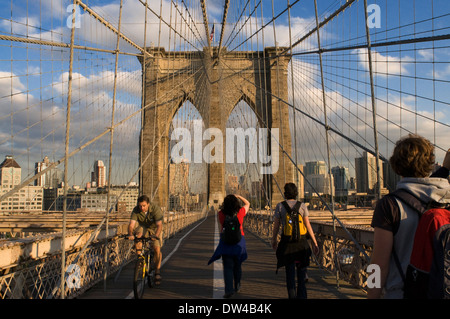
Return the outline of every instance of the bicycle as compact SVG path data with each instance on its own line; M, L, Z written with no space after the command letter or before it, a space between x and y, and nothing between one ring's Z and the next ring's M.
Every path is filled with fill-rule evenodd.
M155 281L156 269L154 265L154 252L150 244L153 239L159 240L156 236L151 236L149 237L135 238L134 241L137 242L141 241L143 243L142 248L142 252L138 255L135 267L134 275L133 286L134 295L135 299L141 299L143 295L146 281L150 289L155 286Z

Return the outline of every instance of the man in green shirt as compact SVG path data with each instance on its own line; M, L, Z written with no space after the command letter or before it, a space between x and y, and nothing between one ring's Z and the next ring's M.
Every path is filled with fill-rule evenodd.
M138 205L132 210L128 231L129 239L134 240L135 236L138 238L147 234L156 236L160 240L153 239L152 245L155 254L156 277L155 275L156 284L159 284L161 280L160 270L162 257L161 251L162 243L163 214L159 206L151 202L148 196L143 195L138 198ZM141 253L142 249L142 242L136 242L136 249L137 253Z

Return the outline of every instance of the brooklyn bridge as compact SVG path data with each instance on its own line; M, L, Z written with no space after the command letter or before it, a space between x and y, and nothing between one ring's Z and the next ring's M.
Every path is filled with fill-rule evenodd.
M249 259L243 265L243 284L238 299L286 299L287 295L283 273L275 273L276 257L269 241L272 236L273 214L276 204L284 200L283 186L294 182L299 190L298 199L306 203L320 250L308 269L308 297L314 299L366 299L368 267L373 245L372 214L376 201L395 189L399 179L388 163L397 139L410 134L418 134L433 142L438 168L449 146L450 126L450 55L450 4L446 0L422 1L384 0L247 0L243 1L221 0L90 0L17 0L4 3L0 10L0 204L0 299L133 299L133 276L136 254L131 241L124 237L137 196L145 194L163 211L162 285L145 290L144 299L222 299L224 286L221 264L206 265L218 242L217 213L226 194L240 194L251 202L244 224Z

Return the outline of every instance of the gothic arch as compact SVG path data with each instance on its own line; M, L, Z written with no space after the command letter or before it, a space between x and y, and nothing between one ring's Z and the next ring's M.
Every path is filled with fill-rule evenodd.
M208 48L204 48L203 52L172 52L168 53L162 48L152 48L152 59L148 59L145 76L145 105L155 103L155 107L145 110L142 137L141 158L145 157L149 152L153 152L151 161L142 166L142 192L146 194L155 194L155 200L164 208L168 197L166 180L158 189L154 188L159 182L168 160L168 142L169 124L176 113L185 101L190 101L199 112L206 128L215 128L224 129L229 116L239 101L244 100L255 113L261 127L278 128L285 143L279 153L288 152L289 157L291 150L291 135L288 121L284 121L283 126L279 127L281 120L289 117L288 106L279 100L288 100L287 69L291 56L278 56L285 48L267 48L262 52L229 52L224 48L219 59L217 55L217 48L212 48L213 52ZM208 178L208 204L213 205L222 202L225 195L225 163L209 163ZM268 189L276 189L272 176L280 183L293 181L293 166L285 161L278 171L264 178ZM272 197L272 204L282 199L282 195L276 190L278 198ZM271 152L280 146L271 145ZM272 57L277 56L277 63L273 63ZM278 96L271 93L273 87ZM156 145L155 140L160 141Z

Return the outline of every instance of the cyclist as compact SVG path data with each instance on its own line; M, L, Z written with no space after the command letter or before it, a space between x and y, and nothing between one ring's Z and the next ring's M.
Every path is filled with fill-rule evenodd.
M138 204L132 211L128 228L128 236L129 240L134 240L136 236L138 238L146 235L148 233L149 236L156 236L158 240L152 238L152 245L155 255L155 284L159 285L161 281L161 276L160 271L162 256L161 250L162 244L163 214L160 208L157 204L151 202L148 196L143 195L138 198ZM142 242L137 242L135 247L138 254L142 253Z

